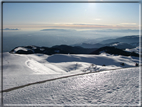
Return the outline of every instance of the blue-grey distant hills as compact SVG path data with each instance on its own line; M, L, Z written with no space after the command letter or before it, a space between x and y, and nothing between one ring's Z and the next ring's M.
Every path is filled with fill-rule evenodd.
M137 35L133 35L135 36L129 36L121 37L114 39L109 39L101 41L98 43L96 43L96 41L93 43L83 43L72 45L75 46L79 46L85 48L100 48L105 46L109 46L114 47L121 49L126 49L127 48L131 49L139 46L139 36Z
M104 40L100 43L103 44L108 44L114 42L121 42L131 44L131 43L135 43L139 42L139 35L135 35L131 36L127 36L121 37L114 39L110 39Z
M135 46L127 43L121 42L111 42L113 43L105 44L105 46L109 46L118 48L119 49L123 49L123 50L127 48L131 49L137 47Z
M79 43L81 44L76 44L72 46L79 46L85 48L99 48L105 46L104 44L97 43L93 44L89 43Z
M127 36L119 38L106 40L99 43L94 44L84 43L81 44L77 46L61 45L56 45L51 47L47 47L41 46L43 47L35 46L20 46L16 47L10 51L10 53L19 54L29 54L40 53L49 55L56 54L69 54L67 53L74 54L100 54L104 52L110 54L119 55L130 56L134 56L138 57L139 56L138 52L136 53L133 51L130 52L128 51L129 49L138 48L139 44L139 36L135 35L137 36Z

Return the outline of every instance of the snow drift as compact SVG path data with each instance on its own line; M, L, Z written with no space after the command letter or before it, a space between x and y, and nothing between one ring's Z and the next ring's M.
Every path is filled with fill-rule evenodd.
M3 54L3 90L5 90L12 89L7 92L3 91L3 101L6 106L18 106L26 104L31 104L31 106L42 106L42 104L46 104L46 106L57 104L64 106L69 104L72 105L88 105L92 106L97 105L133 105L135 106L140 104L139 77L139 68L135 66L135 63L139 63L139 57L123 56L119 55L119 56L112 55L104 53L97 55L72 54L56 54L52 55L38 54L30 54L26 55L18 54L11 54L7 52ZM42 81L49 80L51 79L55 81L41 82ZM86 73L86 75L78 75L78 74ZM133 67L135 68L125 68L127 67ZM67 76L69 78L61 78ZM118 69L116 70L110 70L111 69ZM18 89L14 88L15 87L19 87ZM124 62L124 65L120 64ZM77 75L72 77L71 75ZM35 105L39 103L41 105ZM99 71L103 71L104 72L97 72ZM102 70L109 70L105 71ZM61 79L54 79L59 78Z
M74 54L56 54L52 55L36 54L23 55L21 54L11 54L7 52L5 53L3 53L3 71L4 89L5 89L16 86L22 85L28 83L34 82L50 78L49 79L66 75L81 73L86 72L93 72L102 70L113 69L121 68L126 67L133 67L136 65L134 64L139 62L138 57L134 57L128 56L129 57L118 55L120 56L109 55L109 54L93 55L86 55L82 54L78 55ZM124 64L122 67L121 63L125 63Z

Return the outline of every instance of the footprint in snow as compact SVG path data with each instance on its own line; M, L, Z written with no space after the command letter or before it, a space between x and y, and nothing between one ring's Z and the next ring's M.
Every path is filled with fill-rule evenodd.
M107 93L112 93L112 91L108 91Z

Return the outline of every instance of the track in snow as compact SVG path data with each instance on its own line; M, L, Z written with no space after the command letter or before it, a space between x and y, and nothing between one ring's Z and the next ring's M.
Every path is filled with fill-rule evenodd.
M51 81L40 84L33 85L16 90L11 91L9 92L3 93L3 101L5 106L25 106L29 104L31 105L29 106L53 106L66 106L70 105L75 106L79 105L85 106L83 105L89 106L87 105L94 106L139 106L140 104L140 95L139 68L128 68L126 69L121 69L117 70L107 71L96 73L89 73L85 75L81 75L75 76L68 78L59 79L55 81Z
M23 85L11 88L0 91L3 92L7 92L11 91L22 88L33 85L37 84L41 84L46 82L60 79L65 78L76 76L83 75L91 73L95 73L105 71L115 70L122 69L128 69L126 68L120 68L116 69L112 69L99 71L93 72L88 72L82 73L71 75L60 77L46 80L36 82ZM128 67L131 68L136 68L134 67Z

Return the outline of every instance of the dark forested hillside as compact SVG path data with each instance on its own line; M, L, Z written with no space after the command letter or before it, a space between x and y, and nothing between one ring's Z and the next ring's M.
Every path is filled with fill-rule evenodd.
M50 55L58 53L59 55L59 53L62 54L69 54L67 53L74 54L88 54L94 51L95 50L97 49L95 48L90 49L79 47L76 46L76 47L65 45L57 45L52 47L51 48L47 47L30 46L20 46L15 48L10 51L10 53L24 54L28 54L41 53Z
M138 54L134 52L128 52L124 51L121 49L115 48L117 47L113 47L105 46L107 47L103 47L96 50L91 53L92 54L99 54L104 52L107 53L117 55L131 56L134 56L139 57L139 54Z

